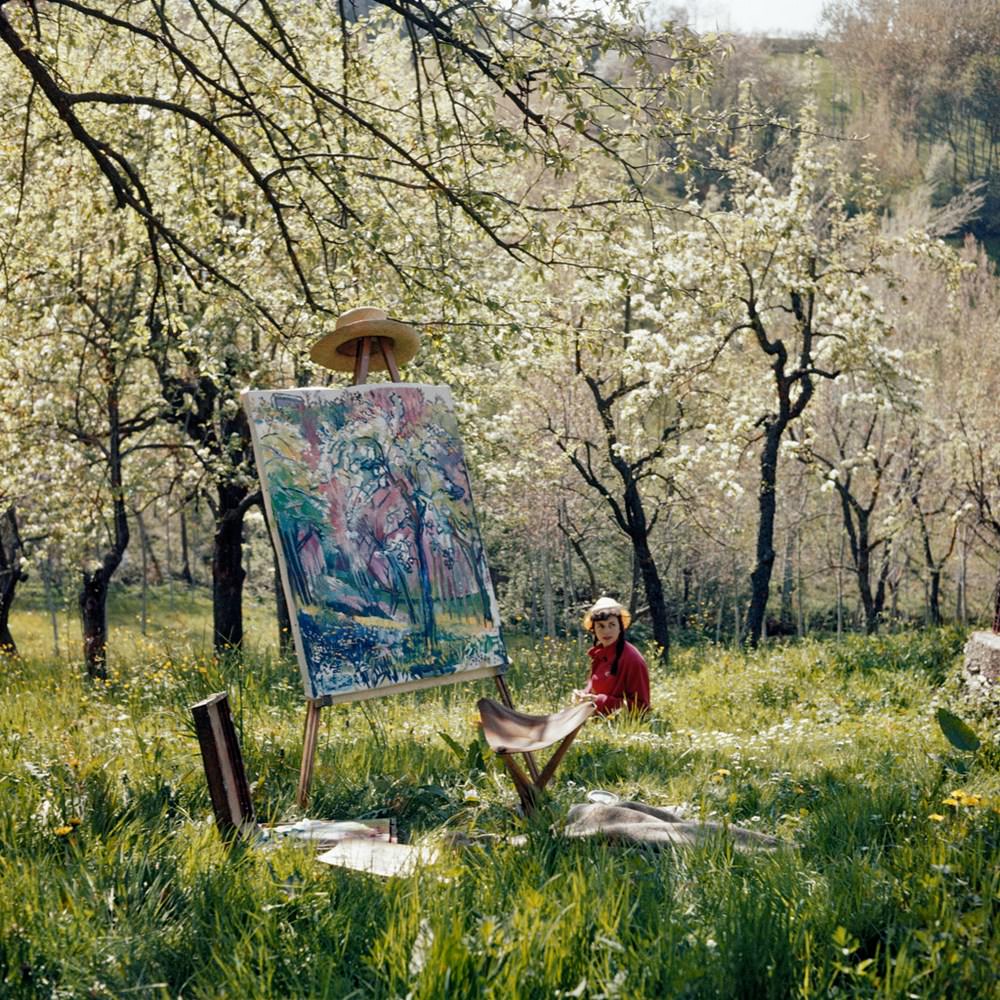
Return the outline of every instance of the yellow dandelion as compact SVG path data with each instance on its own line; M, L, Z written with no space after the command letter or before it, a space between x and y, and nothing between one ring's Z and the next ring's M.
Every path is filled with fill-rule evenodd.
M944 821L946 817L939 813L931 813L928 817L930 821L936 822L940 822Z
M80 826L82 823L82 819L77 816L71 816L67 822L69 826L74 828Z
M55 835L61 837L66 836L73 832L73 827L69 825L62 825L64 826L57 827L54 831Z
M961 801L953 796L949 796L942 800L943 804L950 806L956 807L960 805Z
M731 774L730 770L725 768L719 768L711 774L710 779L713 781L720 782L722 781Z

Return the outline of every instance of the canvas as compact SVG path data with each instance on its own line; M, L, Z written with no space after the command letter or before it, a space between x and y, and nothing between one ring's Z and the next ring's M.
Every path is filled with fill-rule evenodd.
M446 387L405 384L372 384L347 388L244 392L243 401L251 426L256 460L271 529L274 534L307 698L340 701L497 674L507 666L498 612L479 531L450 392Z

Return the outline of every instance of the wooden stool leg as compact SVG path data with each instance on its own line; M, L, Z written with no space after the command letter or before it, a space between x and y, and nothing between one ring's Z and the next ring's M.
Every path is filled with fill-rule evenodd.
M516 763L511 754L501 754L502 759L511 775L519 795L525 817L530 815L536 804L536 790L527 776Z
M539 789L543 789L553 775L555 771L579 730L579 728L568 735L565 738L547 763L540 776L535 783Z
M318 738L321 707L316 701L308 701L304 733L303 753L300 771L300 777L296 797L298 805L303 808L307 805L315 758L316 749Z
M504 705L513 711L514 707L511 695L505 679L502 674L497 674L494 679ZM524 753L523 755L533 782L537 783L540 777L540 773L532 753Z

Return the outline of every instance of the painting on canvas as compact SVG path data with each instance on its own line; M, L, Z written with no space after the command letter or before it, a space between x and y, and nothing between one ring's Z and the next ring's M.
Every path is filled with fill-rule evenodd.
M476 518L450 393L447 387L374 383L349 388L245 392L242 399L251 424L256 460L271 528L277 538L282 576L307 697L348 700L502 672L506 664L497 608Z

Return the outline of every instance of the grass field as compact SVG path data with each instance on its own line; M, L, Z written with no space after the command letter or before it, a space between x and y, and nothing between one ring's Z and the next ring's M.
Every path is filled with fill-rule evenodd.
M445 849L442 866L387 881L318 864L296 844L271 850L222 844L215 830L188 706L213 690L229 690L261 820L293 819L304 709L296 667L280 662L262 637L244 663L218 662L197 648L204 628L193 605L172 626L138 637L129 608L109 682L88 683L74 661L54 660L43 614L31 612L14 622L28 656L3 662L0 677L0 996L33 997L990 997L1000 995L1000 758L993 735L976 754L953 751L934 722L935 705L949 703L985 735L990 728L958 701L957 664L963 636L952 629L771 647L750 656L710 646L679 650L668 668L653 668L654 714L644 722L597 720L585 728L558 773L548 807L527 823L514 815L514 791L479 742L472 716L485 682L325 710L310 816L326 818L393 816L410 841L441 843L449 831L469 834L471 847ZM595 787L778 835L790 845L774 854L736 854L724 838L676 852L567 840L557 832L567 808ZM564 704L585 670L578 644L547 643L519 649L510 682L519 707L543 712Z

